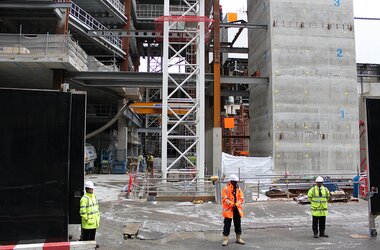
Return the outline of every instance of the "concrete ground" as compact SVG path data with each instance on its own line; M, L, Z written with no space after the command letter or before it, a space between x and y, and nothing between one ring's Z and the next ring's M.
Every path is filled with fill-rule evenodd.
M220 204L210 203L195 205L189 202L159 202L155 203L129 200L120 195L120 190L127 182L127 175L94 175L86 177L95 183L95 191L100 202L101 216L101 226L97 233L96 239L101 249L219 249L243 248L284 249L380 249L378 239L367 237L368 229L367 202L330 203L326 232L331 238L312 238L310 205L300 205L293 201L261 201L244 205L245 216L242 220L243 235L246 245L240 246L234 242L234 233L230 237L230 244L226 247L221 246L223 221ZM122 232L123 226L129 223L140 223L140 229L137 239L130 239L124 240ZM70 226L70 230L76 240L79 236L79 226Z

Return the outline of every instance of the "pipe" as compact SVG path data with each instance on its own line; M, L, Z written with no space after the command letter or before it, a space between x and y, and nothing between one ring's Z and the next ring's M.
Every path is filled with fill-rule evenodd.
M88 139L102 132L106 129L108 128L115 123L118 119L124 112L129 105L128 104L124 104L124 105L118 112L115 116L114 118L113 118L106 124L100 128L86 135L86 139Z

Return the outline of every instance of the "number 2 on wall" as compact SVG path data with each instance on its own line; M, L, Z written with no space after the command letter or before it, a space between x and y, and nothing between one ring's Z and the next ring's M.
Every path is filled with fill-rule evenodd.
M334 5L338 7L339 7L341 3L339 2L342 0L334 0Z
M336 50L337 56L338 58L342 58L343 56L343 49L340 48Z

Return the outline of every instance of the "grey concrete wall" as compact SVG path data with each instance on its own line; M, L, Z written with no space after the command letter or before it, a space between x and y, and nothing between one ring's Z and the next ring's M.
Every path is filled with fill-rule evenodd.
M309 1L299 0L263 0L253 2L257 3L257 8L253 12L265 12L260 15L264 16L269 27L269 32L265 36L265 44L256 45L260 48L270 46L268 54L270 55L267 65L270 83L267 93L268 106L272 103L272 123L274 168L277 173L284 173L285 167L289 173L339 173L355 171L359 164L359 149L358 114L355 51L353 24L353 1L341 1L339 6L334 6L334 1L328 0ZM250 124L254 127L260 125L265 127L266 122L257 122L255 107L264 107L263 95L262 90L251 89L251 99L254 118ZM260 65L260 57L250 56L250 66ZM253 130L251 141L258 147L261 143L255 142L255 138L263 133ZM256 23L259 18L249 14L249 22ZM260 38L254 37L251 43L260 42Z
M268 86L257 86L250 89L250 142L250 156L270 156L273 152L273 113L272 82L270 77L270 82ZM249 50L249 75L253 74L258 70L262 76L268 77L272 75L271 52L271 28L266 31L249 29L248 34L249 38L248 42ZM248 17L249 23L269 25L270 23L270 18L269 1L265 0L253 0L248 2Z

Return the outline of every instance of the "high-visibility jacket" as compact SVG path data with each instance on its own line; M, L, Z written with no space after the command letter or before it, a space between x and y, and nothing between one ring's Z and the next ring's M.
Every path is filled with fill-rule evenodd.
M100 221L100 217L98 201L95 195L86 192L82 197L80 201L80 215L82 219L81 222L82 228L87 229L95 229L99 228Z
M308 192L308 198L311 203L311 208L312 216L327 216L328 214L328 201L330 197L330 193L328 189L326 187L322 186L321 187L321 194L319 193L319 189L317 185L314 185Z
M233 218L233 208L235 204L237 208L241 217L244 215L242 205L244 201L244 198L243 193L239 186L237 184L236 191L236 200L234 200L233 187L234 189L233 184L229 183L223 188L222 193L222 203L223 211L222 213L223 217L228 218Z
M153 162L154 158L152 155L148 155L147 157L147 161L152 162Z

